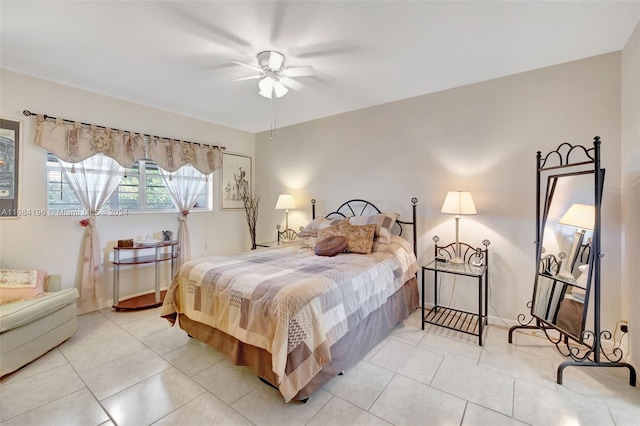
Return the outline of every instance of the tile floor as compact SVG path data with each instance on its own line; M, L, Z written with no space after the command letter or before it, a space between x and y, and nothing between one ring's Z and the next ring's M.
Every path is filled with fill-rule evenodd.
M606 369L566 368L563 386L556 385L554 377L556 366L564 360L546 340L528 333L516 333L514 344L507 344L507 329L492 326L487 330L485 346L479 347L473 337L431 326L425 331L420 330L420 314L417 310L358 364L329 383L306 402L285 404L277 391L261 383L248 369L232 366L223 356L188 336L159 317L158 309L136 312L116 312L107 309L78 317L78 334L26 367L0 381L0 425L7 425L289 425L573 425L640 425L640 390L629 386L626 370Z

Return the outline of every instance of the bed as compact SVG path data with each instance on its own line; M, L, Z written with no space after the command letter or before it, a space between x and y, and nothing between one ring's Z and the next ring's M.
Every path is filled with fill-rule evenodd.
M301 231L297 241L230 256L213 256L190 261L181 266L167 292L160 314L192 336L221 352L234 364L249 367L264 381L279 389L285 400L305 400L323 385L344 370L358 362L418 305L416 246L416 201L414 197L411 221L399 220L396 214L384 214L374 205L364 200L350 200L328 215L316 218L314 201L312 201L313 221ZM358 232L371 231L371 254L343 253L333 256L319 256L315 254L316 242L332 232L357 228ZM404 238L403 226L412 228L413 246Z

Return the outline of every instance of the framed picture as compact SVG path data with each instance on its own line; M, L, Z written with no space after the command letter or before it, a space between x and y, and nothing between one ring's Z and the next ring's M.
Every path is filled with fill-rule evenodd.
M14 218L19 216L20 212L18 207L19 185L19 171L21 122L2 118L0 118L0 218Z
M246 192L251 190L252 186L252 158L249 156L238 154L223 152L222 157L222 169L220 182L221 190L221 210L227 210L244 209L244 205L242 197Z

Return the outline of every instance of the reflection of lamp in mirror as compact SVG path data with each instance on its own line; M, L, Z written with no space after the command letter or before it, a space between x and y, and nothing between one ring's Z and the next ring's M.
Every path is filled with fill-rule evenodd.
M578 253L578 249L582 244L586 230L592 230L594 226L595 211L593 206L582 204L573 204L561 218L558 223L567 226L575 227L576 231L570 252L562 271L558 275L564 278L572 280L574 279L572 272L572 266L575 262L575 258Z
M286 226L284 230L289 229L288 222L288 210L296 208L294 199L292 195L288 194L281 194L278 198L275 209L280 210L284 209L286 217Z
M449 261L453 263L464 263L464 261L461 257L459 238L459 223L460 215L475 215L477 212L470 192L462 191L449 191L447 195L440 213L451 214L455 215L456 232L455 253L454 257Z

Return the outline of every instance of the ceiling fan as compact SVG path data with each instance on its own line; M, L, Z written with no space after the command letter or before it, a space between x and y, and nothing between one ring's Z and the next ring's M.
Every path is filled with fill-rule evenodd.
M288 88L296 90L300 90L305 86L291 77L302 77L314 75L314 70L312 66L302 66L285 68L284 64L285 60L284 55L276 51L263 51L257 54L258 66L256 66L239 61L233 60L231 62L244 66L258 72L257 74L232 80L239 81L254 79L261 79L258 84L259 88L259 94L267 98L272 99L274 94L278 98L282 97L288 92Z

